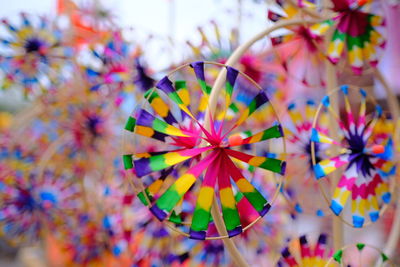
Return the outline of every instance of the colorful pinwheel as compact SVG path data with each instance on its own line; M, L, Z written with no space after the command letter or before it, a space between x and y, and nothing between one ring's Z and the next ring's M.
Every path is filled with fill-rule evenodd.
M3 87L11 86L15 84L23 86L25 95L42 92L47 89L51 89L63 79L63 69L68 61L72 56L73 49L64 45L63 35L61 31L45 18L39 18L38 26L25 14L21 13L22 23L20 27L13 25L4 18L1 23L5 26L7 33L1 37L1 44L4 46L3 59L0 66L5 75L5 80Z
M324 134L318 129L314 127L311 136L312 146L322 143L329 144L330 158L326 158L326 155L321 155L319 162L313 154L314 173L317 179L321 179L336 171L340 171L345 167L331 200L330 207L335 215L340 215L344 208L351 194L351 199L352 225L357 228L363 227L365 220L365 216L369 215L370 220L374 222L378 219L383 205L389 203L391 198L390 188L390 176L394 173L395 165L388 153L392 150L391 133L388 133L385 139L377 139L374 130L379 119L383 119L383 113L381 107L376 105L373 113L369 117L367 114L367 93L361 89L359 91L361 100L358 118L353 114L349 98L349 86L342 86L338 94L344 98L346 121L341 120L338 114L333 109L330 103L330 96L323 97L322 105L328 110L330 114L336 121L340 132L339 137L341 140L334 139Z
M79 195L79 191L71 182L71 178L66 174L56 175L50 170L46 170L41 178L34 173L27 177L15 177L11 179L1 181L0 198L1 207L0 214L1 234L14 243L29 243L37 241L44 233L43 231L49 231L60 230L67 216L72 214L78 207L79 203L75 200Z
M101 89L105 86L108 86L108 94L118 92L128 85L128 82L132 82L134 64L132 62L132 55L130 49L129 44L123 40L121 32L114 32L104 45L105 46L95 47L91 48L91 53L94 57L94 61L98 61L100 68L86 67L87 80L91 83L90 91L97 91Z
M333 267L333 264L328 264L328 261L332 254L332 252L327 243L327 235L323 234L320 234L317 241L314 244L310 244L306 235L301 236L298 240L296 239L292 241L288 247L284 248L281 254L282 256L277 266L282 267L288 266L293 267L302 266L306 267L311 266L318 266Z
M282 71L289 81L289 86L297 87L301 84L307 87L315 87L319 88L323 87L325 83L324 66L324 59L323 55L320 51L323 44L323 37L312 34L308 26L301 25L286 27L289 32L283 35L270 38L273 45L272 54L276 57L275 61L279 62L282 66ZM277 0L276 2L283 10L285 15L283 16L269 9L268 17L271 21L275 22L279 20L298 18L302 13L300 7L305 7L315 9L315 5L309 1L299 1L299 6L295 6L288 1Z
M377 248L373 246L361 243L354 244L348 245L337 251L332 256L327 263L330 266L346 266L350 267L357 266L370 267L374 266L385 267L394 267L395 263L389 259L389 258L384 252Z
M312 125L315 114L317 110L317 106L313 100L309 99L305 101L298 101L290 103L287 108L289 122L285 123L284 131L288 141L288 155L287 160L289 164L287 171L287 180L284 186L284 193L293 206L294 210L298 213L312 213L318 216L326 216L326 209L321 195L319 198L313 192L318 189L318 185L314 178L314 172L312 163L311 144L310 138L312 131ZM326 135L329 134L328 126L329 122L326 111L322 111L317 126L318 131ZM316 144L314 148L316 157L318 162L328 145L324 144Z
M362 74L365 63L369 63L372 67L376 67L378 60L378 56L376 50L378 46L384 46L385 40L377 30L377 26L382 26L384 22L382 17L361 11L372 1L368 0L333 0L333 11L339 14L334 18L312 26L310 31L315 35L320 36L324 35L330 27L335 26L335 30L328 48L328 59L334 64L338 63L346 47L348 60L353 72L358 75Z
M205 172L200 190L198 194L189 234L193 239L206 239L211 216L211 208L214 198L216 184L219 188L219 201L222 206L222 213L229 238L238 234L249 227L243 227L234 194L236 190L241 192L258 215L257 219L265 215L271 206L263 194L252 185L248 178L243 175L241 168L259 168L281 174L285 173L285 161L260 155L252 155L239 151L244 147L249 146L255 148L259 143L266 141L265 146L284 136L280 124L266 126L261 130L254 128L250 131L244 127L252 120L252 114L270 104L266 93L260 89L246 106L242 106L232 114L229 114L233 107L237 107L234 100L237 92L235 84L240 72L231 67L213 63L196 62L190 64L196 76L198 85L192 80L171 82L169 75L160 80L154 88L144 95L149 104L148 108L141 107L128 119L125 129L139 136L160 141L166 150L150 151L123 155L126 170L133 168L140 181L151 180L139 196L145 204L150 206L151 211L161 222L166 219L174 220L179 206L198 178ZM212 90L206 81L205 64L224 66L226 71L224 99L219 99L215 116L205 114L209 97ZM165 192L161 193L159 189L166 179L175 170L181 175ZM205 121L209 121L210 130L205 129L209 125ZM231 184L230 177L235 183Z

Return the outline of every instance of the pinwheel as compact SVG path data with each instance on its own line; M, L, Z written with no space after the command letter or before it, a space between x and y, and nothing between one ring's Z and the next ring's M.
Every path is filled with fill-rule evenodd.
M63 35L61 31L45 18L39 18L37 26L25 13L21 13L22 25L18 27L3 19L2 22L8 32L1 37L1 43L4 47L4 57L1 63L1 68L4 73L5 79L3 87L8 85L17 84L23 86L25 95L42 92L53 87L65 78L62 71L68 61L72 56L73 49L64 45Z
M12 184L14 180L19 180L26 179L32 171L34 167L34 163L37 157L32 151L28 150L26 146L21 145L17 144L12 144L10 139L6 138L4 135L0 144L0 182L7 184Z
M316 128L314 123L311 136L312 148L317 144L329 144L330 157L328 159L325 154L321 156L318 162L314 152L313 157L313 162L316 179L321 180L325 177L334 172L344 170L334 192L330 203L330 207L334 214L338 216L341 214L351 195L351 200L352 226L359 228L364 226L365 216L368 215L371 222L375 222L379 218L383 205L390 202L391 197L390 186L390 177L394 173L395 165L392 158L388 154L392 149L391 134L390 132L384 140L376 138L374 130L378 120L383 118L383 113L381 107L377 105L371 115L367 115L367 93L362 89L359 90L361 103L358 118L353 114L349 98L349 86L342 86L340 90L336 91L338 96L343 97L344 101L346 117L345 121L341 120L339 116L333 109L330 103L331 96L329 95L323 98L320 109L323 107L327 109L330 115L335 119L339 129L340 140L329 137ZM317 114L314 122L318 121L319 112ZM323 192L327 201L328 199L327 194Z
M307 87L321 88L325 85L324 66L324 59L323 55L320 51L323 44L323 37L312 34L308 26L304 25L286 27L289 33L279 36L274 36L271 40L273 47L271 52L277 62L281 64L281 70L289 81L289 86L296 87L300 85ZM315 5L309 1L299 1L299 7L295 6L289 1L276 0L276 2L284 12L283 16L271 10L268 13L268 17L271 21L275 22L279 20L293 19L302 15L301 7L303 7L315 9Z
M382 251L378 248L364 243L359 243L355 244L347 245L334 253L327 263L330 266L346 266L350 267L357 266L369 267L370 266L378 266L382 267L389 266L395 266L395 263L389 259L389 257Z
M379 16L369 13L363 11L363 8L373 1L367 0L333 0L333 9L338 15L334 18L312 26L310 31L315 35L320 36L324 35L330 27L336 27L327 51L328 59L334 64L338 63L346 47L348 60L354 74L361 75L366 62L368 63L375 68L378 62L377 47L384 46L385 42L381 34L377 31L377 27L383 25L383 18Z
M140 183L150 180L139 196L159 220L176 220L175 216L179 211L179 205L198 179L205 172L199 191L188 236L194 239L206 239L210 221L212 203L219 200L214 198L215 188L218 183L220 201L222 208L222 214L229 237L237 235L251 226L243 227L234 194L236 190L240 192L258 215L257 220L268 212L271 205L262 193L243 174L240 168L258 168L280 174L285 174L285 161L256 154L251 155L240 151L244 147L249 146L254 148L264 140L266 145L276 143L284 136L280 124L264 126L262 130L254 128L250 131L244 127L252 120L252 114L271 104L264 90L259 89L248 104L237 109L234 101L236 92L235 81L240 78L249 79L234 68L216 63L193 62L180 68L191 66L198 82L197 87L193 80L172 82L169 75L157 82L156 88L150 90L145 96L149 105L146 110L144 104L128 119L125 129L134 133L134 137L141 136L159 141L168 150L148 151L130 154L126 153L123 157L126 169L133 169ZM212 90L206 80L205 64L222 67L226 70L224 100L220 99L215 116L206 113L207 101ZM158 191L166 179L174 170L180 172L182 167L186 169L165 192ZM206 130L207 120L211 130ZM230 177L235 183L231 184Z
M326 211L325 204L321 196L314 195L314 190L318 190L318 184L314 178L314 172L312 163L311 146L310 138L312 131L312 125L315 114L317 110L317 106L313 100L309 99L304 101L296 101L288 104L287 108L288 120L285 124L284 131L288 141L288 161L289 165L287 169L287 180L284 187L284 194L289 200L293 207L295 212L308 214L312 213L318 216L326 216ZM321 117L316 127L318 131L326 135L329 134L328 126L329 120L325 111L321 111ZM324 153L328 145L324 144L317 144L314 148L317 159Z
M292 267L299 266L321 266L332 267L335 265L327 263L332 254L332 252L327 242L328 238L326 234L320 234L316 242L310 244L308 240L310 238L305 235L291 241L289 246L283 249L281 254L282 256L277 265L277 266L281 267L288 266Z
M107 85L111 94L114 91L121 91L126 86L128 81L131 81L133 73L133 66L129 44L124 40L123 40L121 32L114 32L110 38L105 42L104 46L94 47L90 50L94 61L98 61L100 68L86 67L87 78L92 85L90 89L92 91L98 91L102 86Z
M71 184L71 181L67 174L56 175L50 170L46 170L40 179L34 172L28 177L15 177L11 180L5 180L1 181L0 199L1 203L0 218L1 230L1 234L13 243L17 244L24 243L29 243L37 241L42 235L46 231L58 229L65 220L66 216L78 208L78 203L75 199L79 196L79 192L75 186Z

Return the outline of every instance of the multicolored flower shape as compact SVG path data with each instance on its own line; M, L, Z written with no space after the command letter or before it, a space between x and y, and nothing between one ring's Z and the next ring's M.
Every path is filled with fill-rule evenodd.
M69 61L73 54L73 49L64 45L63 33L53 25L54 24L42 17L38 19L37 26L25 13L21 13L22 24L19 27L12 24L7 20L3 18L2 23L7 31L0 39L1 43L4 47L3 59L0 66L4 74L5 80L2 86L6 88L16 84L23 86L25 95L41 93L46 90L53 89L55 85L66 79L63 72L63 69Z
M167 75L157 83L156 88L150 90L145 96L149 108L140 108L128 119L125 129L137 135L157 140L167 150L149 151L124 155L125 169L134 169L136 176L145 181L150 178L151 183L147 185L140 195L144 203L149 206L152 213L160 220L173 219L182 203L182 199L194 188L199 191L192 218L189 236L194 239L206 239L211 217L211 208L214 201L218 201L214 196L217 184L219 193L219 200L222 207L222 215L229 238L239 234L249 227L243 225L234 192L241 192L251 208L262 218L269 210L271 205L260 191L244 175L240 168L258 168L271 171L278 174L284 174L286 164L282 160L261 155L252 155L239 151L251 147L255 148L258 142L278 142L284 136L280 124L270 125L258 132L256 128L251 131L245 129L247 121L253 120L252 115L257 111L270 105L268 97L263 90L258 91L246 105L237 105L235 98L237 91L234 86L240 72L233 68L222 65L226 71L224 97L220 99L215 117L205 113L212 88L206 81L205 62L196 62L190 64L197 79L198 86L193 80L185 81L175 81L175 85ZM160 191L161 186L175 170L181 176L165 191ZM195 182L203 177L200 187L196 187Z
M349 86L343 86L337 95L343 96L346 116L346 120L342 120L339 116L332 108L330 101L330 96L323 97L322 104L329 112L331 116L335 119L339 129L339 136L340 140L327 136L317 129L313 127L311 137L312 145L321 144L329 144L329 149L331 152L330 158L326 158L326 155L322 155L318 163L314 157L314 172L317 179L322 179L332 173L345 167L331 200L330 207L336 216L341 214L350 196L351 200L352 225L357 228L363 227L365 220L365 216L368 214L371 221L374 222L378 220L380 215L380 211L383 205L389 203L391 199L390 186L390 177L395 173L395 163L390 155L392 143L391 138L392 134L388 133L384 139L378 138L374 130L379 120L383 118L383 113L382 109L379 105L375 105L375 110L369 117L367 114L367 93L362 89L359 90L361 101L359 114L357 119L352 110L349 98Z

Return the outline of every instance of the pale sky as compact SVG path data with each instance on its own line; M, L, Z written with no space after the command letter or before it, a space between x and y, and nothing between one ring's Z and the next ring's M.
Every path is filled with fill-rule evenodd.
M101 2L112 10L117 18L116 22L123 27L128 28L133 28L136 33L143 36L149 33L153 34L159 38L163 38L172 35L175 41L173 47L174 55L169 57L179 61L179 53L183 53L182 49L188 49L184 44L186 40L195 40L200 38L195 28L200 25L206 25L211 19L215 19L220 27L226 29L236 26L238 14L238 0L102 0ZM0 0L0 18L4 17L15 18L18 13L22 11L29 13L51 16L54 16L55 12L56 0ZM241 36L243 41L265 28L267 19L267 13L265 5L256 4L251 0L242 0L242 15ZM171 14L174 14L173 26L171 29ZM151 51L154 57L158 58L156 51ZM74 0L78 2L87 2L90 0ZM157 50L154 46L149 48L156 50ZM166 61L166 58L162 58L161 61ZM162 45L160 41L157 45Z

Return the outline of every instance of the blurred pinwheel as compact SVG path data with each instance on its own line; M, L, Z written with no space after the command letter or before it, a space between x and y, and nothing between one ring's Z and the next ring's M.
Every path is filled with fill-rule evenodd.
M333 64L337 64L340 60L347 47L347 53L348 61L355 75L361 75L365 65L367 62L374 68L378 63L378 55L376 50L379 46L384 47L385 41L381 34L377 31L377 27L381 26L385 23L382 17L362 11L373 1L369 0L333 0L333 11L338 14L334 18L312 26L310 31L317 36L321 36L325 34L330 27L336 27L327 51L328 58Z
M296 101L288 104L287 110L288 120L285 124L284 130L288 143L288 158L287 179L284 185L284 194L293 206L295 212L300 213L313 214L319 216L326 216L326 206L322 198L322 195L318 198L317 194L311 193L318 189L318 184L314 178L314 172L312 163L311 144L310 138L312 131L312 127L314 116L317 110L317 106L313 100L309 99L304 101ZM322 111L320 116L321 118L315 128L320 132L326 135L330 134L328 128L329 120L326 111ZM321 156L325 151L328 145L319 143L314 147L317 162L319 162Z
M32 151L28 150L26 146L11 143L11 139L9 139L4 136L3 137L0 144L0 179L1 183L6 184L12 184L14 180L21 180L26 179L31 173L34 168L34 164L37 157Z
M100 93L109 98L110 96L115 97L117 106L122 102L124 93L133 91L139 95L152 87L154 83L153 79L149 76L148 71L142 58L133 50L131 45L123 39L121 32L114 32L110 38L106 41L104 45L97 45L91 48L90 52L93 57L92 61L97 63L97 67L93 66L89 66L85 67L86 75L90 85L90 91L95 91Z
M98 91L102 85L117 86L117 88L112 87L109 91L119 90L123 87L125 82L132 78L131 78L133 66L129 44L123 40L121 32L116 31L112 35L105 43L104 45L99 45L93 46L90 52L94 57L93 59L98 61L100 67L97 69L90 67L86 67L87 78L92 85L90 89L92 91Z
M22 25L18 27L12 24L7 20L3 18L2 23L5 27L7 31L1 38L1 44L4 46L3 59L0 66L5 75L3 87L9 87L16 84L23 87L25 95L41 93L46 90L53 89L56 84L58 84L66 78L63 69L69 61L72 56L73 50L69 47L65 46L62 33L55 25L43 17L38 18L37 25L25 13L21 13Z
M30 176L21 177L17 176L12 179L2 179L1 183L0 196L1 207L0 214L1 233L11 242L15 244L36 242L43 235L45 231L58 231L63 227L62 225L68 216L72 214L79 206L79 202L76 200L79 196L79 190L71 183L72 179L68 173L62 174L57 174L50 170L46 170L40 178L36 173L32 172Z
M279 140L284 136L280 124L268 125L259 125L260 131L255 127L250 132L245 124L252 122L252 113L270 105L267 94L260 88L247 105L235 105L235 83L237 79L248 78L239 76L240 72L231 67L215 63L196 62L184 66L193 68L198 84L193 80L171 82L169 75L163 78L144 96L150 105L142 104L128 120L125 129L135 134L134 138L142 136L160 141L161 150L130 154L126 153L123 158L126 169L134 169L138 182L146 181L150 175L152 183L147 185L141 195L145 204L149 206L152 213L162 222L166 219L173 220L183 197L187 194L205 170L205 174L199 192L194 210L189 236L194 239L206 239L211 216L211 207L214 200L215 188L218 183L219 199L222 206L222 214L229 237L235 236L251 226L244 226L237 208L238 203L234 196L234 191L240 191L258 215L257 220L268 212L271 206L263 194L242 173L241 168L258 168L282 175L285 171L285 162L279 159L249 154L239 151L245 146L256 147L256 144L265 141L265 145L273 143L279 148ZM215 117L205 113L211 89L206 80L205 65L226 69L224 98L219 98ZM164 192L159 191L165 180L175 169L181 176ZM206 130L208 119L210 130ZM181 168L185 168L185 172L180 172ZM239 108L232 112L234 106ZM230 176L235 183L231 184Z
M339 137L342 140L336 140L324 134L319 130L314 127L311 134L312 147L318 144L329 144L329 149L331 152L328 159L325 154L320 156L320 161L316 162L316 157L314 153L313 158L314 170L317 180L321 179L336 171L341 171L345 167L331 200L330 207L334 214L339 216L343 210L351 194L351 201L352 225L357 228L363 227L366 214L368 214L372 223L378 220L384 204L389 203L391 199L390 186L390 178L394 173L395 167L395 163L392 158L387 156L392 150L392 134L389 132L384 140L376 138L374 130L379 120L384 119L382 110L380 106L375 105L375 109L372 113L367 115L367 93L362 89L359 90L361 101L359 114L357 119L352 110L349 98L349 86L343 86L336 93L339 97L343 97L345 106L346 120L342 120L339 116L333 109L330 103L331 96L324 97L321 104L328 110L330 115L335 119L340 132ZM317 115L316 121L318 121L318 112Z
M294 89L300 85L307 87L321 88L325 85L324 66L324 56L320 51L323 44L323 37L312 34L309 27L305 25L287 26L283 35L271 37L271 41L273 46L270 53L281 66L281 71L288 80L288 86L295 87ZM295 6L291 1L276 0L276 4L283 10L278 13L272 10L268 11L268 18L273 22L305 16L302 12L300 7L305 7L311 9L316 9L315 4L309 1L298 1L299 6ZM280 14L282 11L283 15Z
M318 266L333 267L333 264L328 264L328 260L332 255L332 251L329 247L328 243L328 239L326 234L320 234L316 242L314 243L309 243L309 237L303 235L297 239L289 240L289 246L283 249L281 254L282 256L276 266L283 267L287 266L289 267L302 266L306 267L311 266Z

